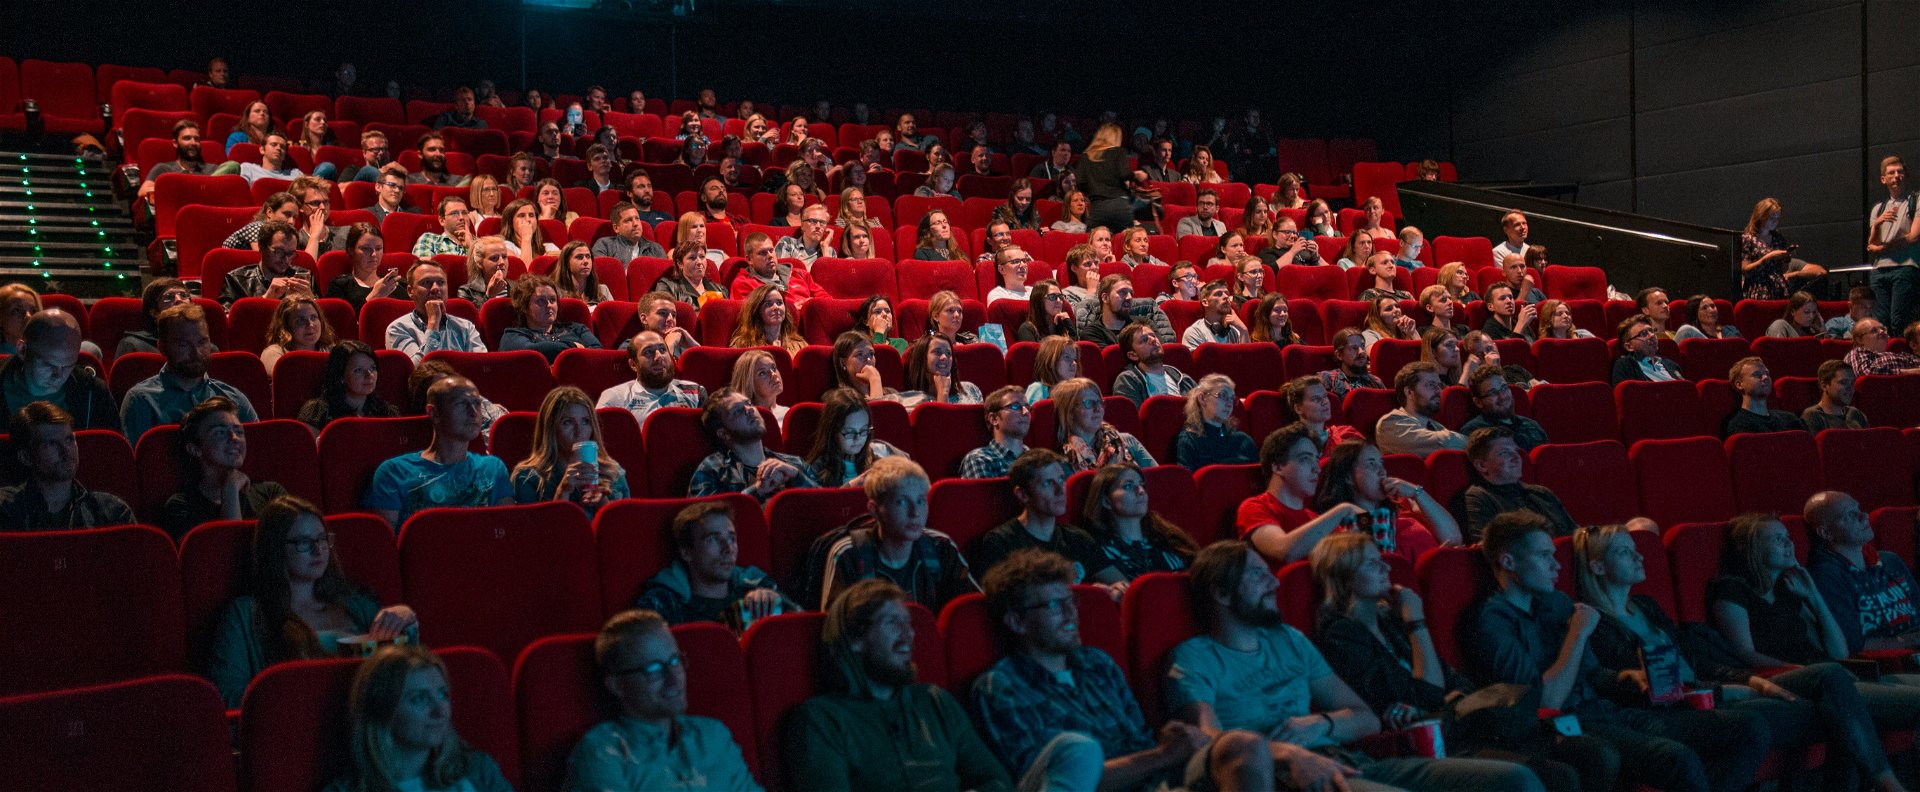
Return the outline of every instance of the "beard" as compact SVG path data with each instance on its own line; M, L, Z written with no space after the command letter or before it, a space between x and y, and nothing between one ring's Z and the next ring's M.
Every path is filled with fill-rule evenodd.
M1142 365L1149 368L1159 366L1163 363L1164 359L1163 353L1157 352L1139 361Z
M638 373L638 378L642 386L650 390L657 390L667 387L673 380L676 373L671 363L663 373L656 374L652 367L642 367Z
M446 170L446 160L444 155L436 155L432 156L422 157L422 167L423 171L433 173L444 173Z
M1282 615L1272 601L1262 602L1244 599L1237 591L1229 607L1230 613L1238 620L1247 625L1260 628L1272 628L1283 624Z
M727 207L729 202L729 198L727 194L723 192L707 199L706 203L709 209L715 211L724 211Z
M176 156L178 161L188 163L198 163L202 162L202 153L200 144L195 144L188 146L176 146Z
M916 666L911 662L901 665L895 665L878 661L869 656L864 659L864 667L867 674L873 681L895 688L904 687L916 683Z
M209 361L205 356L194 355L184 360L168 362L167 368L176 376L185 379L197 379L205 375L209 366Z

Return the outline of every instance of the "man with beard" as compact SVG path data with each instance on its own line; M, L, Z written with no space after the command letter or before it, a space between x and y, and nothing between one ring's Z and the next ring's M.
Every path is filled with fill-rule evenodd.
M1283 622L1274 596L1279 583L1265 560L1246 542L1227 539L1201 550L1189 571L1194 617L1208 631L1174 647L1166 674L1168 699L1175 718L1194 724L1216 739L1232 728L1266 735L1276 787L1297 790L1342 789L1362 790L1403 789L1545 790L1532 771L1518 764L1488 760L1403 757L1374 760L1344 745L1380 732L1380 719L1332 669L1303 634Z
M264 222L256 239L256 247L260 256L259 263L235 269L227 273L219 297L222 304L230 308L238 299L245 297L261 297L278 300L290 295L314 298L312 286L313 272L295 265L297 233L293 226L277 220Z
M466 186L469 180L469 176L457 176L447 171L445 138L438 133L430 132L421 138L418 145L418 151L421 162L420 172L409 174L408 179L409 184L425 184L437 186Z
M0 415L12 415L31 402L46 401L73 414L69 421L77 429L99 429L120 430L119 411L105 382L90 366L78 365L82 344L82 331L78 321L70 313L57 308L47 308L30 315L24 328L21 345L17 353L0 364Z
M1765 363L1760 357L1750 356L1740 360L1732 366L1729 375L1730 386L1741 399L1741 405L1723 421L1721 431L1723 438L1742 433L1762 433L1806 429L1805 425L1798 417L1787 411L1770 409L1769 401L1773 394L1773 380Z
M487 128L486 122L475 115L475 93L471 87L462 86L456 90L451 108L431 118L428 125L433 129L438 130L451 127L460 129L483 130Z
M1360 329L1350 327L1341 329L1333 336L1332 346L1337 368L1318 373L1330 397L1336 402L1342 401L1352 388L1370 388L1383 389L1387 387L1381 380L1370 372L1364 335Z
M917 682L913 657L914 627L904 591L886 580L868 580L851 586L827 611L821 637L825 654L823 692L798 705L788 722L784 744L791 788L813 790L973 790L977 792L1006 792L1013 789L1005 769L978 736L959 702L937 685Z
M549 121L541 124L534 140L530 143L526 153L544 159L549 162L566 156L563 151L561 143L561 128L557 122Z
M1430 362L1420 361L1405 365L1395 378L1395 394L1400 406L1380 418L1376 425L1376 442L1382 454L1413 454L1423 458L1438 450L1465 450L1466 438L1461 434L1445 427L1434 417L1439 414L1445 385L1440 379L1437 366Z
M1065 521L1068 508L1065 483L1068 475L1065 458L1058 452L1043 448L1027 449L1012 465L1008 473L1009 485L1022 507L1021 512L980 536L970 548L970 566L989 573L1017 552L1029 549L1041 549L1065 559L1071 564L1069 584L1097 582L1111 587L1116 600L1125 589L1125 580L1091 535Z
M434 432L426 449L387 459L375 471L362 503L398 531L412 514L423 509L441 507L474 507L513 504L513 488L505 464L495 457L469 451L470 444L483 433L484 402L473 382L455 375L434 383L427 391L426 415Z
M1130 324L1138 322L1147 324L1162 343L1175 343L1176 337L1166 314L1149 299L1135 300L1132 282L1125 274L1113 274L1102 277L1097 288L1097 299L1083 301L1078 309L1077 338L1105 345L1118 344L1120 332Z
M926 528L929 480L923 468L905 457L893 456L875 460L866 473L863 488L868 500L868 512L817 540L807 558L823 560L816 568L809 563L810 584L802 596L810 603L815 595L823 610L862 581L878 578L898 587L906 598L937 613L956 597L979 590L958 547L948 535Z
M650 174L643 168L636 168L626 176L626 184L625 201L639 210L641 220L650 228L658 227L662 223L671 221L675 218L670 212L657 210L653 206L655 194Z
M917 122L912 113L903 113L898 117L894 130L894 151L905 150L915 150L924 151L939 140L933 136L929 135L923 137L918 134Z
M1139 406L1152 396L1167 395L1184 397L1196 386L1193 378L1164 363L1161 340L1149 325L1137 321L1130 324L1120 332L1117 342L1131 364L1116 376L1113 385L1113 394L1126 397Z
M1012 769L1025 769L1020 788L1061 790L1144 789L1164 782L1193 787L1207 777L1219 789L1271 789L1273 765L1263 738L1248 731L1226 732L1217 741L1192 724L1172 720L1155 732L1149 729L1122 670L1106 652L1083 645L1078 630L1073 565L1060 555L1041 549L1023 549L994 567L985 577L986 604L993 623L1011 637L1015 649L974 681L970 697L986 740Z
M742 492L764 502L781 490L792 487L819 487L818 483L806 470L805 462L797 457L769 450L763 444L765 425L760 412L743 393L724 387L713 392L704 402L701 420L712 446L718 449L703 460L693 473L689 489L689 497L700 498L723 493Z
M194 175L210 175L214 168L203 161L201 153L201 135L199 122L189 119L182 119L174 125L172 136L177 158L173 161L157 163L148 172L138 191L137 198L148 198L154 190L158 176L171 173L184 173Z
M224 396L235 403L237 415L243 424L260 420L247 396L237 388L206 375L213 348L208 338L205 311L199 306L189 302L166 309L155 320L158 348L167 361L158 373L136 384L126 394L121 405L121 423L131 443L135 443L149 429L159 425L176 423L189 409L213 396Z
M671 563L646 583L636 607L658 612L671 625L705 621L725 624L742 633L750 624L768 616L802 610L783 595L767 573L755 567L738 565L738 538L731 506L724 500L704 500L688 505L673 518L669 531L675 554Z
M700 205L708 223L725 223L738 227L747 223L744 218L728 212L729 196L727 187L723 180L716 176L710 176L702 181L700 189Z
M641 331L634 336L628 349L630 366L635 373L635 379L609 388L602 392L597 401L597 408L615 407L628 410L634 417L637 425L644 426L646 418L653 410L663 407L699 408L707 395L703 387L695 382L675 378L677 367L674 355L661 333L650 329ZM668 299L668 307L671 311L674 305ZM659 304L649 299L648 304Z
M0 530L34 531L101 527L134 523L136 519L128 505L113 494L91 491L75 480L79 463L72 416L57 405L39 400L12 412L9 429L18 461L29 473L22 484L0 490Z
M717 175L729 190L744 190L750 189L740 182L740 172L741 158L736 155L728 155L722 157L719 162Z

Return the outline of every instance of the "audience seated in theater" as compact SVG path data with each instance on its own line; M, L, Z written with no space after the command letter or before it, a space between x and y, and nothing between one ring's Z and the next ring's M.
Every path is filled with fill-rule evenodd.
M1504 266L1507 256L1518 256L1524 258L1527 251L1527 242L1529 227L1527 215L1517 211L1510 211L1503 215L1500 222L1504 240L1493 247L1493 261Z
M663 407L700 407L706 397L705 388L695 382L676 378L677 368L676 357L660 333L649 328L636 334L628 345L628 364L635 374L635 379L607 388L598 396L597 407L615 407L627 410L634 416L637 425L644 427L647 416L654 410Z
M957 191L955 184L957 179L957 170L950 164L938 160L942 156L940 144L935 143L935 151L930 152L929 161L932 163L925 180L913 193L919 197L949 197L957 199L965 199Z
M128 504L112 494L89 490L75 479L79 466L78 448L74 439L74 419L66 410L48 401L34 401L10 412L9 431L17 462L26 472L24 483L0 489L0 531L45 531L127 525L136 521Z
M764 286L775 286L782 292L792 311L797 313L810 300L816 297L832 297L827 291L812 280L807 269L777 260L771 242L765 234L756 232L747 236L741 247L746 259L746 266L740 269L731 286L731 298L736 299L750 298L750 293Z
M1058 554L1071 564L1070 584L1101 584L1107 587L1116 602L1124 591L1127 580L1099 548L1092 536L1063 520L1068 508L1065 483L1069 475L1060 453L1044 448L1030 448L1021 454L1008 471L1009 488L1022 506L1021 512L980 536L968 550L969 567L986 575L1016 552L1032 548Z
M435 380L427 389L425 411L433 432L427 448L388 459L376 469L362 503L398 531L415 511L434 507L476 507L514 503L514 489L505 464L496 457L469 451L469 446L486 431L486 403L471 381L457 375Z
M1635 297L1637 314L1654 330L1659 339L1667 340L1675 338L1674 332L1668 327L1671 321L1671 303L1666 291L1657 287L1651 287L1640 290Z
M1236 229L1219 236L1215 244L1213 257L1206 259L1204 263L1210 267L1223 264L1232 268L1236 272L1242 272L1245 265L1249 262L1265 263L1257 256L1248 252L1247 247L1250 236L1245 230ZM1179 262L1190 266L1191 262Z
M753 406L770 412L777 422L783 421L790 408L778 402L784 387L783 377L773 356L763 349L752 349L735 359L730 376L730 387L736 392L748 395Z
M266 335L267 345L259 356L270 378L277 362L287 351L328 351L337 341L335 333L314 297L295 294L284 297L272 315Z
M1370 303L1362 336L1366 350L1370 353L1374 344L1384 338L1403 340L1418 340L1419 336L1416 321L1402 311L1399 305L1399 297L1390 294L1374 296L1366 299ZM1370 288L1370 294L1379 290Z
M1820 317L1818 302L1813 294L1803 291L1796 291L1788 299L1788 304L1781 318L1775 320L1768 326L1765 335L1769 337L1784 338L1807 337L1821 338L1826 336L1825 328Z
M1314 544L1363 513L1359 506L1349 502L1338 503L1317 514L1312 508L1321 473L1322 449L1306 424L1297 422L1272 432L1262 443L1259 463L1269 478L1264 492L1243 501L1238 507L1235 519L1238 537L1256 549L1276 567L1305 558Z
M1531 341L1530 335L1536 330L1537 308L1533 303L1517 304L1513 287L1505 281L1497 281L1487 287L1484 297L1489 315L1481 329L1491 340L1520 339Z
M239 175L250 185L261 179L293 180L304 175L289 154L290 142L286 134L276 130L266 134L258 143L259 163L229 160L214 169L213 175Z
M205 312L199 305L187 303L165 309L156 321L160 351L167 363L158 373L134 385L124 396L120 412L121 423L130 442L137 445L138 439L153 426L175 423L196 405L214 396L224 396L233 402L243 423L258 421L258 415L245 394L238 389L206 374L214 348L208 340Z
M1521 449L1512 430L1501 426L1487 426L1471 432L1466 449L1470 484L1460 497L1460 509L1464 523L1464 539L1468 544L1480 541L1487 525L1500 515L1518 511L1529 512L1546 519L1549 533L1556 537L1571 536L1576 530L1576 525L1553 490L1521 481L1526 453Z
M1823 491L1811 497L1802 511L1812 544L1805 567L1843 634L1850 652L1920 649L1920 618L1915 609L1920 600L1914 577L1898 554L1871 548L1877 536L1868 516L1855 499L1839 491Z
M510 297L514 283L510 278L510 265L508 248L505 240L497 235L476 239L464 254L467 260L468 280L457 289L457 296L473 304L476 310L484 309L484 303L493 298ZM584 251L585 243L572 241L562 253L562 261L567 260L576 250Z
M705 497L719 493L742 492L764 502L779 491L791 487L815 487L820 486L805 469L805 463L798 457L766 449L761 439L767 430L760 413L746 393L726 386L711 393L704 403L701 421L714 451L702 461L693 474L689 491L690 497ZM777 379L777 368L772 375Z
M915 681L916 668L911 655L915 628L906 605L912 596L887 580L866 580L847 586L845 594L828 607L821 638L824 648L820 684L824 692L800 704L786 724L784 761L789 770L788 781L795 789L965 789L981 792L1008 792L1013 789L1003 764L978 736L962 705L940 686Z
M724 297L727 290L707 277L708 258L704 238L684 240L675 246L672 255L674 265L663 272L651 286L654 291L663 292L674 300L698 307L702 306L707 300ZM704 223L699 227L699 236L704 237Z
M1314 510L1325 511L1344 503L1353 504L1360 511L1336 528L1335 532L1356 531L1370 535L1383 551L1398 554L1412 560L1439 544L1456 545L1461 543L1461 532L1452 516L1419 485L1387 475L1381 453L1377 447L1362 440L1344 442L1327 453L1312 504ZM1410 508L1425 519L1418 520L1406 514Z
M1345 244L1339 258L1336 263L1343 271L1363 266L1376 254L1374 237L1369 234L1360 233L1356 232L1353 236L1345 238Z
M836 387L822 396L823 410L814 443L807 457L807 471L823 487L861 487L865 474L876 460L895 456L906 457L905 452L885 441L874 437L866 398L852 388Z
M600 303L613 300L613 295L609 287L600 281L594 263L594 255L584 247L572 249L569 255L557 260L551 278L560 298L581 300L590 309L597 308Z
M410 252L417 258L426 259L438 255L468 255L468 246L474 242L472 228L467 219L470 213L465 196L449 195L440 199L437 208L437 216L441 225L441 232L425 232L416 240Z
M1071 560L1043 549L1022 549L985 575L986 607L996 629L1011 638L1014 650L974 680L970 708L978 714L984 740L1021 777L1020 788L1071 790L1164 788L1173 784L1216 784L1223 789L1272 788L1273 768L1264 739L1250 732L1229 732L1216 740L1194 725L1176 721L1164 725L1157 734L1147 726L1119 665L1102 650L1081 645L1072 586L1079 574Z
M1398 407L1380 418L1376 426L1375 436L1383 453L1413 454L1423 458L1436 451L1445 449L1463 450L1466 443L1465 436L1442 425L1436 418L1440 411L1445 383L1441 382L1437 367L1423 362L1413 362L1403 367L1395 378L1394 390Z
M1769 401L1773 393L1773 381L1764 361L1758 357L1746 357L1735 363L1729 371L1729 385L1740 398L1740 407L1725 418L1721 426L1722 438L1743 433L1762 433L1806 428L1805 424L1790 412L1769 409Z
M882 257L875 249L872 233L869 226L863 225L854 225L848 227L845 232L846 245L843 256L850 259L873 259Z
M1678 363L1659 355L1659 340L1657 327L1644 314L1637 314L1621 322L1616 333L1621 355L1613 362L1611 382L1617 385L1625 380L1658 382L1684 380Z
M199 122L192 119L182 119L174 124L171 138L174 144L175 160L153 164L140 184L136 198L148 199L154 192L158 176L174 173L194 175L211 175L215 168L203 159L201 147L201 128Z
M969 479L995 478L1007 476L1014 462L1027 450L1024 441L1030 426L1031 409L1028 400L1019 387L1010 385L998 389L985 398L986 421L993 438L985 445L966 454L960 462L961 477Z
M297 497L281 496L261 504L252 530L246 567L235 571L245 576L244 592L226 605L214 626L208 652L207 674L229 707L238 707L251 680L271 665L292 660L331 658L342 654L342 638L388 642L402 637L417 642L417 616L404 603L381 608L367 588L345 576L333 551L334 541L317 507Z
M965 243L955 233L945 211L936 209L929 211L919 219L917 226L916 245L912 259L922 261L971 261L965 248Z
M898 394L898 401L910 410L924 403L935 402L954 404L982 404L983 398L977 385L960 379L952 342L940 335L931 333L913 341L905 354L905 365L903 387ZM929 321L939 321L931 316Z
M1204 343L1249 343L1249 328L1237 313L1229 284L1223 280L1214 280L1199 289L1204 314L1185 329L1181 337L1181 344L1197 350Z
M1470 331L1461 336L1459 348L1463 358L1457 383L1466 384L1475 372L1484 367L1494 367L1503 371L1510 384L1518 385L1525 391L1538 382L1525 368L1516 364L1503 364L1498 346L1487 333L1480 331Z
M737 565L738 540L731 506L720 500L704 500L685 506L665 529L676 554L670 564L648 581L635 607L656 612L667 624L676 625L702 621L722 623L739 633L763 617L798 611L802 608L781 593L776 583L757 567Z
M396 163L390 163L361 181L372 182L376 190L376 201L366 208L374 217L376 223L384 222L387 217L395 212L410 213L422 213L421 209L405 201L406 177L404 169ZM381 137L381 147L385 146L384 137ZM363 172L370 170L363 167Z
M328 180L313 176L302 176L293 180L287 191L298 201L298 218L288 222L297 228L297 245L315 260L327 251L347 249L346 237L350 230L348 226L333 226L329 224L331 205L330 194L331 184Z
M1081 512L1089 532L1107 558L1128 582L1151 571L1182 571L1199 549L1185 532L1150 508L1149 495L1140 468L1116 464L1098 468L1092 480Z
M302 405L296 418L309 425L317 434L333 421L345 417L390 417L398 415L397 409L383 400L376 392L379 375L379 368L374 350L362 342L350 340L338 342L328 350L328 360L315 396Z
M1437 284L1423 289L1419 296L1420 302L1431 318L1429 324L1422 330L1431 329L1443 331L1457 338L1464 337L1468 331L1467 326L1454 322L1456 309L1459 304L1445 286Z
M615 157L615 148L601 142L595 142L587 148L584 158L588 166L588 177L575 183L573 187L587 190L597 195L601 192L614 190L618 188ZM617 135L610 127L603 127L596 134L596 139Z
M413 645L383 647L362 664L352 680L348 744L353 768L322 792L349 792L386 785L403 788L472 790L476 792L509 792L512 788L493 758L467 744L454 730L448 676L444 662L424 647Z
M1099 386L1089 378L1077 377L1059 383L1051 389L1050 399L1054 402L1057 439L1062 453L1065 457L1069 475L1108 464L1133 464L1143 468L1158 464L1145 447L1131 434L1119 430L1104 421L1105 406Z
M176 450L181 488L165 501L158 525L177 541L201 523L216 520L253 519L270 502L289 493L281 484L268 481L253 482L240 468L247 456L246 432L237 415L234 403L217 395L196 406L182 417Z
M437 186L451 186L464 187L468 185L469 176L451 174L447 169L446 154L447 147L445 137L436 132L430 132L420 138L416 146L420 161L420 170L407 176L408 184L423 184Z
M1522 705L1577 715L1582 733L1597 738L1617 753L1624 785L1648 784L1662 789L1735 790L1746 788L1768 747L1766 721L1753 716L1713 717L1713 712L1688 709L1653 710L1617 706L1610 698L1646 695L1635 679L1616 675L1601 666L1589 642L1602 618L1591 605L1577 603L1554 587L1560 567L1545 518L1522 511L1500 515L1487 525L1480 545L1498 587L1463 618L1460 649L1468 674L1476 684L1508 683L1533 686L1539 695L1528 694ZM1599 767L1613 759L1599 746L1561 744L1570 762L1583 767Z
M1694 322L1680 327L1673 336L1676 341L1700 338L1741 338L1740 332L1736 326L1721 323L1718 304L1710 295L1696 294L1687 300L1688 311L1694 316Z
M385 339L387 348L403 352L417 364L429 352L444 350L471 352L488 352L487 347L477 327L470 321L449 313L446 307L447 295L447 279L443 268L427 260L417 260L408 269L405 277L409 285L409 295L414 303L414 310L393 320L386 329Z
M1826 429L1860 429L1869 427L1868 416L1852 405L1855 389L1855 373L1845 360L1826 360L1817 369L1817 380L1820 391L1820 400L1802 411L1800 418L1810 433L1817 434Z
M908 348L908 341L895 335L895 314L892 302L885 295L875 294L867 298L853 313L855 330L848 331L860 333L869 340L871 346L887 345L902 353Z
M1192 470L1215 464L1247 464L1256 461L1259 447L1250 436L1238 429L1234 412L1237 405L1234 382L1224 374L1205 375L1186 395L1184 429L1176 436L1174 451L1175 463Z
M601 629L593 644L598 680L617 702L616 717L595 726L583 735L570 755L565 790L635 790L681 788L758 792L762 789L751 775L742 752L724 723L711 718L688 715L687 663L668 625L676 623L670 615L643 607L615 614ZM731 524L723 525L724 536L709 536L706 545L732 547ZM725 508L723 504L697 504L688 511L706 506Z
M1521 452L1528 453L1538 446L1547 443L1548 439L1541 425L1533 419L1516 414L1513 408L1514 400L1503 370L1497 367L1484 366L1476 370L1467 384L1478 414L1462 425L1459 433L1470 436L1478 429L1497 426L1509 430Z
M774 257L796 259L809 267L822 257L832 258L837 254L831 242L836 233L825 204L813 204L800 211L799 235L782 237L773 250Z
M605 444L599 420L590 397L578 388L563 385L553 389L544 398L535 423L529 456L514 467L511 479L516 502L567 501L578 503L590 516L608 502L632 497L624 471Z
M1272 240L1258 255L1264 264L1274 268L1289 265L1315 266L1325 264L1320 243L1301 233L1298 222L1291 217L1284 215L1272 220ZM1329 240L1325 251L1328 256L1336 252L1335 241ZM1249 233L1255 232L1249 227Z
M1413 300L1413 294L1395 287L1395 280L1401 268L1395 261L1390 253L1380 251L1375 253L1366 260L1365 267L1369 275L1369 287L1360 294L1357 299L1373 302L1388 299L1395 301L1397 311L1397 302L1404 300ZM1409 325L1413 324L1411 317L1407 317Z
M1194 214L1182 218L1176 226L1174 234L1176 238L1194 235L1221 237L1225 235L1228 230L1225 224L1216 217L1219 207L1218 192L1211 188L1201 188L1197 194ZM1174 181L1170 179L1154 179L1158 181Z
M1470 277L1465 264L1457 261L1443 265L1436 276L1436 285L1442 286L1452 298L1456 306L1462 308L1468 304L1481 301L1481 296L1472 290L1469 284Z
M1271 343L1281 349L1301 341L1290 321L1290 311L1286 295L1279 292L1266 292L1259 297L1255 308L1251 313L1254 321L1247 335L1249 343ZM1233 300L1238 301L1237 295Z
M0 414L11 416L31 402L46 402L69 411L73 429L104 429L120 431L120 411L102 377L89 366L81 365L79 356L85 346L79 321L69 312L58 308L47 308L30 313L22 320L15 352L0 365ZM10 326L15 319L10 315L6 318Z
M1163 182L1175 182L1183 180L1182 171L1174 164L1174 141L1169 137L1162 135L1153 138L1148 144L1148 156L1141 157L1137 167L1144 172L1149 180Z
M1449 331L1429 326L1422 331L1420 336L1421 346L1420 360L1434 365L1443 383L1450 387L1454 385L1466 384L1469 379L1462 357L1460 339Z
M1102 262L1098 249L1090 242L1077 245L1069 249L1065 256L1070 282L1063 288L1063 292L1076 310L1086 303L1094 300L1102 280L1099 266ZM1096 228L1090 240L1105 232L1105 228Z
M494 175L482 173L472 177L468 186L468 195L471 212L468 219L477 232L479 226L485 219L500 220L505 202L501 198L501 188L499 180Z
M991 220L995 222L1004 222L1012 229L1020 229L1042 231L1041 219L1034 200L1035 196L1031 183L1025 178L1015 178L1010 186L1007 201L994 209Z
M560 297L553 279L542 275L526 275L511 284L511 300L518 324L504 329L500 344L503 351L531 349L540 353L551 363L562 351L569 349L600 349L601 343L588 327L576 322L559 321Z
M1766 676L1726 663L1724 652L1695 632L1678 628L1653 596L1629 593L1632 587L1646 580L1644 562L1625 527L1613 525L1586 528L1574 537L1575 579L1580 600L1595 609L1601 617L1590 642L1601 668L1640 683L1648 654L1670 652L1679 658L1680 683L1690 688L1718 689L1719 710L1766 719L1774 750L1796 751L1821 738L1808 732L1818 723L1827 745L1864 774L1878 790L1905 790L1891 770L1876 731L1875 719L1855 688L1854 677L1839 663L1821 662ZM1687 716L1724 727L1737 726L1707 712ZM1628 699L1643 707L1645 698ZM1746 774L1758 768L1740 768Z
M1177 343L1177 338L1165 313L1149 299L1136 300L1131 279L1127 275L1113 274L1101 278L1093 299L1084 300L1077 308L1077 337L1104 346L1118 343L1120 331L1135 322L1145 322L1163 344Z
M1424 618L1424 602L1412 588L1392 584L1380 547L1365 533L1342 533L1322 539L1310 554L1312 576L1324 596L1316 612L1316 644L1332 669L1380 718L1383 730L1401 730L1428 719L1439 719L1450 756L1525 762L1549 790L1613 789L1618 760L1604 742L1584 736L1502 742L1499 734L1453 717L1454 701L1474 692L1474 684L1440 658ZM1588 768L1574 764L1581 754L1574 747L1612 759Z
M1853 325L1861 320L1875 317L1876 300L1873 290L1867 286L1855 286L1848 291L1848 313L1828 319L1823 326L1827 337L1837 339L1850 339Z
M363 164L349 174L342 174L341 182L354 181L380 184L383 174L391 173L404 184L406 173L392 158L390 142L385 132L378 129L364 129L361 134L359 143ZM392 211L412 211L399 208L399 203L404 194L404 188L390 197L384 192L376 193L387 211L374 210L377 220L384 220L385 214Z
M1319 377L1309 375L1294 378L1283 385L1281 395L1286 400L1289 410L1307 430L1323 459L1338 445L1350 439L1361 439L1364 435L1358 428L1343 424L1331 424L1334 413L1334 404L1323 381Z
M1235 307L1239 308L1247 303L1262 299L1270 293L1265 287L1266 276L1269 274L1267 265L1254 258L1246 257L1233 264L1235 276L1232 297Z
M1191 377L1164 363L1160 339L1148 325L1140 322L1133 322L1121 331L1117 342L1130 364L1115 376L1114 394L1128 398L1138 406L1152 396L1161 395L1186 396L1194 387L1194 381Z
M611 210L613 234L594 241L589 252L589 264L592 257L609 257L618 261L624 266L639 257L664 257L665 253L661 246L643 235L646 225L640 209L631 203L623 201L614 205Z
M974 332L963 329L965 316L963 299L953 290L943 290L931 296L928 307L926 334L944 339L955 346L980 342L978 335Z
M1514 790L1544 790L1540 782L1524 765L1486 759L1401 757L1370 760L1343 745L1379 733L1383 725L1361 697L1336 675L1318 650L1297 629L1282 622L1275 597L1278 581L1259 554L1245 541L1222 541L1201 550L1189 573L1195 620L1208 631L1174 647L1165 676L1169 708L1176 719L1199 725L1211 737L1236 728L1267 736L1274 775L1286 773L1289 788L1301 789Z
M455 90L451 108L428 119L427 124L430 128L437 130L450 127L459 129L482 130L487 128L486 121L477 117L474 112L475 104L475 93L471 87L461 86Z
M220 295L221 305L230 306L241 297L264 297L276 300L288 295L314 296L312 271L294 264L297 240L293 226L277 220L264 222L255 243L261 262L229 271L224 278Z
M1149 253L1149 230L1142 226L1134 226L1121 231L1119 237L1122 254L1120 261L1130 267L1149 264L1167 267L1167 263Z
M1077 327L1072 301L1068 292L1052 279L1045 279L1032 284L1027 298L1028 306L1025 319L1016 331L1016 340L1041 342L1050 337L1063 337L1071 344Z
M534 202L528 199L518 199L509 203L502 212L503 221L497 233L504 239L508 254L530 261L538 256L559 253L559 247L546 239L538 219L538 208Z
M836 340L832 349L832 364L834 379L834 387L852 390L864 400L896 400L898 395L896 390L883 385L881 374L875 363L873 342L859 331L849 330L841 334Z
M1336 400L1343 400L1352 388L1368 388L1385 389L1387 385L1369 371L1367 346L1363 331L1349 326L1335 333L1332 340L1333 353L1338 365L1335 369L1319 372L1318 376L1326 387L1329 397Z
M1889 351L1890 334L1878 320L1865 318L1854 323L1849 331L1853 345L1844 360L1856 375L1895 375L1920 373L1920 357L1910 352Z
M829 609L842 594L867 579L880 578L905 590L907 598L937 612L957 596L977 590L966 559L948 535L926 528L928 480L921 466L902 456L877 459L869 469L862 487L868 497L868 512L815 540L807 556L808 583L804 601L819 601L821 609Z
M1557 339L1594 338L1594 334L1575 325L1571 308L1564 299L1547 299L1539 303L1536 326L1532 329L1532 338L1537 339L1553 338Z
M343 246L350 263L349 269L331 280L326 286L324 297L347 301L357 313L369 300L389 297L401 285L402 273L396 269L381 273L379 269L384 251L384 239L377 226L371 223L361 222L349 226Z
M157 320L163 311L176 305L189 304L193 301L193 291L179 279L168 277L160 277L152 280L141 291L143 327L127 331L118 342L114 353L116 357L134 352L160 353Z
M995 266L1000 282L988 292L986 302L990 304L1000 300L1028 301L1031 290L1027 284L1030 266L1034 263L1033 257L1020 247L1010 244L999 249L995 254Z
M407 397L406 413L412 415L425 415L429 404L428 393L432 386L441 380L461 376L449 364L440 360L425 360L415 364L406 381ZM507 414L506 408L487 399L480 394L482 433L489 435L495 421Z

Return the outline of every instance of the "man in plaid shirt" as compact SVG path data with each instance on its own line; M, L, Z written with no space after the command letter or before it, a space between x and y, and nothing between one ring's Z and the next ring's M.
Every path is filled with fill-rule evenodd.
M1022 389L1017 386L1004 386L985 398L986 420L993 433L992 442L966 454L961 461L961 474L963 478L972 479L1006 477L1013 462L1025 451L1024 438L1030 428L1030 409Z
M465 199L458 196L448 196L439 201L438 214L444 233L424 233L416 241L411 250L412 255L420 259L430 259L435 255L449 254L467 256L467 247L472 241L472 230L468 222L469 208Z
M695 471L690 483L689 496L698 498L723 493L742 492L764 502L780 490L792 487L819 487L818 482L807 472L805 462L797 457L766 449L761 441L765 429L761 415L743 393L722 387L711 394L703 408L702 423L711 441L720 449L704 459Z
M1856 375L1892 375L1912 373L1920 373L1920 358L1913 354L1889 351L1889 331L1876 319L1863 319L1856 322L1851 329L1850 336L1855 347L1846 354L1845 361Z

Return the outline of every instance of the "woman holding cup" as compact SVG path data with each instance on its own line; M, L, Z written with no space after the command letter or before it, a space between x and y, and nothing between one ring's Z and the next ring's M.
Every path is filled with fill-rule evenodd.
M592 398L576 387L562 386L551 391L544 400L537 418L529 456L515 467L512 478L517 503L529 503L551 500L577 502L590 514L609 501L631 497L621 466L602 452L602 432Z

